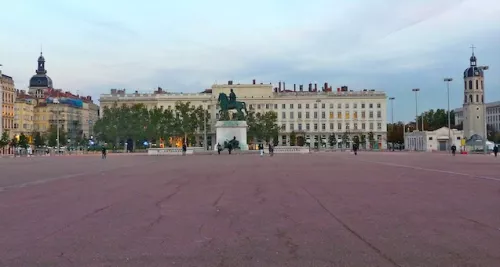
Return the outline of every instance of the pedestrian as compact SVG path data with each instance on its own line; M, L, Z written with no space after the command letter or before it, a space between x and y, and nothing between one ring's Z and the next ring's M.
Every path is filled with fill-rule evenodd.
M219 142L217 145L217 149L219 156L222 150L222 147Z
M187 148L187 144L184 142L182 146L182 155L185 156L186 154Z
M105 145L103 145L101 149L102 155L102 159L106 159L107 155L107 150Z
M274 155L274 148L272 144L273 143L269 143L268 147L269 153L271 157Z
M259 145L260 156L262 157L264 153L264 146L262 143L260 144Z
M228 151L230 155L231 153L233 148L231 143L229 142L227 146L228 146Z
M498 145L494 145L493 152L494 152L494 156L497 157L498 149Z
M452 155L455 156L456 152L456 146L453 144L451 147Z
M358 147L359 146L356 142L354 145L353 143L353 150L355 155L357 155Z

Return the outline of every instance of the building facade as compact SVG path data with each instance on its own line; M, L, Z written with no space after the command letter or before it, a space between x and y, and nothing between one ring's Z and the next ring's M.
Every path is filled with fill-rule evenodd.
M9 131L9 137L11 138L13 137L14 121L14 114L15 92L16 92L13 78L4 74L0 74L0 80L2 91L1 105L2 107L2 125L3 131Z
M16 90L16 99L14 107L14 129L13 133L15 136L19 136L22 134L26 135L30 141L34 130L34 112L35 100L30 96L23 90Z
M405 145L405 150L416 151L425 151L429 152L436 151L447 151L447 146L449 138L449 134L451 135L452 145L455 145L459 150L464 135L463 131L453 129L449 132L447 127L443 127L439 129L434 131L416 131L405 133L404 139Z
M224 93L229 95L230 89L234 89L238 101L246 102L248 108L257 113L264 113L268 111L275 111L278 116L278 124L281 128L278 140L279 145L288 145L293 131L298 139L303 139L303 145L311 144L320 139L324 146L327 142L328 136L334 133L340 142L342 135L346 134L350 137L363 135L367 136L371 131L379 148L386 148L387 131L386 126L386 94L380 91L370 90L353 91L345 87L332 91L327 82L320 92L315 85L309 84L308 90L304 92L301 84L298 91L294 84L294 90L286 90L285 85L280 82L278 88L273 88L273 84L257 84L254 79L253 84L234 84L231 80L226 84L215 84L210 88L201 93L168 93L160 89L151 93L128 93L124 90L112 89L110 93L100 95L101 110L114 104L123 105L143 104L148 108L158 107L169 108L174 108L177 101L189 102L194 106L201 106L208 111L212 131L208 134L209 138L208 145L214 144L215 138L214 124L219 118L219 108L217 104L219 93Z

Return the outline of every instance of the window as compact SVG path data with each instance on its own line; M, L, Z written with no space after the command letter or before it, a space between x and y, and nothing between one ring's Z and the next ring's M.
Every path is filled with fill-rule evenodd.
M377 103L377 108L381 108L381 104L379 103Z
M317 103L315 103L314 106L315 109L319 108L318 107Z
M346 130L349 130L350 128L350 123L346 123Z
M281 125L281 130L284 130L282 131L286 130L286 125L284 124Z
M274 104L274 109L278 109L278 104Z
M282 104L282 109L286 109L286 104Z
M476 89L479 89L479 82L480 81L476 80Z
M282 112L282 119L285 119L286 117L286 113L284 112Z
M428 141L429 140L432 141L433 139L433 137L429 137Z
M381 118L381 111L377 111L377 118Z
M370 111L369 114L369 118L372 119L373 117L373 111Z
M372 107L373 109L373 104L371 102L369 105L370 110Z
M361 118L364 119L365 119L365 111L362 111L361 114Z
M484 81L481 81L481 89L484 90Z
M306 112L306 119L309 119L310 117L310 116L309 112Z
M293 131L294 129L294 125L292 122L290 125L290 131Z
M326 114L323 110L322 115L322 117L320 118L325 119L326 118Z
M329 112L329 117L330 119L334 119L334 112L332 111Z
M381 123L377 123L377 130L382 130L382 124Z
M354 109L357 109L357 103L354 103L353 106Z
M372 121L369 125L369 129L372 130L373 130L373 125Z
M469 89L472 90L472 81L469 81Z
M290 117L288 118L293 119L294 119L294 112L290 112L289 116L290 114Z
M302 125L300 122L298 125L298 130L301 131L302 129Z
M342 124L340 123L337 124L337 129L340 130L342 130Z
M298 104L298 108L301 109L302 108L301 104Z
M337 108L337 109L341 109L341 103L338 103Z
M342 119L342 112L337 112L337 117L338 119Z
M309 104L306 104L306 109L309 109Z
M316 123L314 123L314 130L318 130L318 124Z
M334 128L334 124L332 123L330 123L330 130L333 130Z
M298 119L302 119L301 113L302 114L301 112L296 113L298 114Z
M354 123L354 130L357 130L358 128L358 124L356 123Z
M363 109L365 108L365 104L363 102L361 105L362 110Z
M350 119L350 112L348 111L345 112L345 117L346 119Z
M326 105L325 103L322 103L322 107L323 109L327 106Z
M329 108L331 109L335 108L334 107L333 103L330 103Z
M316 112L314 112L314 119L317 119L318 117L318 113Z
M476 103L480 102L479 101L479 95L476 95Z
M306 123L306 130L310 130L310 124L308 123Z
M259 103L257 106L257 109L261 109L261 105Z
M353 118L356 119L358 118L358 113L356 110L353 115Z
M346 110L347 109L349 109L349 104L347 102L345 105Z
M291 104L289 105L291 110L292 109L294 108L294 104Z
M366 126L365 123L361 123L363 124L360 126L362 126L362 130L365 130Z
M326 125L324 122L322 125L322 130L326 130Z

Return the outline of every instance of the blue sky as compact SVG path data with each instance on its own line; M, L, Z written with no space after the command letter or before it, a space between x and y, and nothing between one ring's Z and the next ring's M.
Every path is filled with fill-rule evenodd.
M475 45L479 64L491 66L486 75L486 101L500 101L500 1L496 0L328 0L302 1L298 0L208 1L166 1L144 0L139 2L80 0L25 0L4 2L0 25L3 37L0 43L0 61L4 73L13 76L19 89L27 88L29 79L36 68L36 61L42 44L49 76L53 79L55 87L96 97L112 88L126 88L130 90L148 91L160 86L170 91L196 92L209 87L215 82L250 82L254 78L261 82L285 81L287 85L329 82L334 88L346 84L352 89L372 88L383 90L395 98L395 120L411 120L414 116L414 96L411 92L412 88L420 87L419 110L446 107L446 87L442 80L446 77L453 77L451 107L461 107L462 95L462 73L469 63L471 43Z

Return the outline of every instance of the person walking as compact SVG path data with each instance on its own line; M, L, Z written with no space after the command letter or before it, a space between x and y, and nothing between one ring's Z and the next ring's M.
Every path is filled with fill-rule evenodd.
M456 149L457 149L455 145L453 144L451 147L452 154L454 157L456 153Z
M498 145L494 145L493 152L494 152L494 156L497 157L498 149Z
M233 148L231 143L229 141L228 146L228 151L230 155L231 153Z
M274 154L274 148L271 142L268 144L269 155L272 157Z
M355 155L357 155L358 147L359 149L359 144L355 143L353 145L353 150Z
M186 154L187 148L187 144L184 142L182 146L182 155L185 156Z
M102 154L101 158L103 159L106 159L107 155L107 150L105 145L103 145L101 149Z
M222 147L219 142L217 145L217 149L219 156L222 150Z

